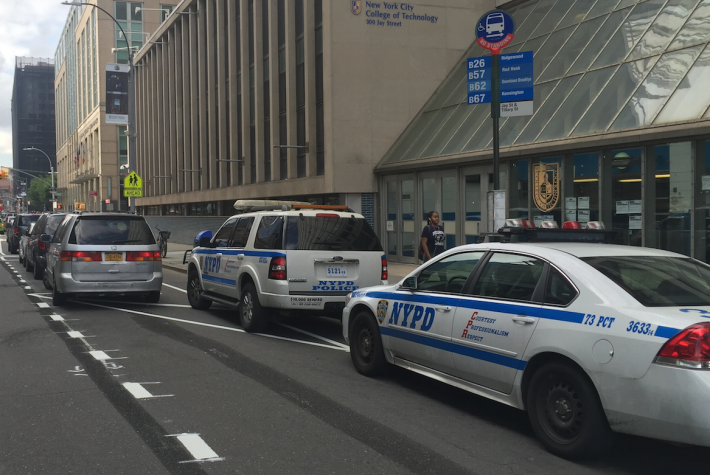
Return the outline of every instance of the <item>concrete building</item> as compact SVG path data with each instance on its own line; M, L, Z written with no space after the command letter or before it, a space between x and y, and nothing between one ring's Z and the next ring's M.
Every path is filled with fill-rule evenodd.
M602 219L608 229L617 230L617 242L666 249L710 262L710 50L710 0L527 0L510 2L501 7L511 13L517 25L514 40L502 53L533 52L534 115L503 118L500 124L501 188L506 190L506 213L509 217L529 219L539 223L544 220L589 222ZM379 183L380 229L389 260L413 262L427 211L437 210L444 218L448 247L477 241L481 232L492 231L485 199L493 186L491 104L468 105L467 98L466 59L488 54L473 42L375 168Z
M16 196L29 189L29 182L36 176L50 173L50 166L56 166L54 155L55 147L55 121L54 66L52 59L43 58L16 57L11 110L13 141L13 169L12 178L14 195ZM43 151L24 150L32 147ZM51 165L47 158L42 152L46 153L52 161Z
M372 170L476 37L473 25L481 14L497 6L494 0L455 0L395 2L321 0L183 0L136 57L138 173L144 179L144 197L136 201L141 213L153 216L230 216L235 199L298 199L319 203L346 204L375 222L377 182Z
M127 200L122 197L122 181L128 170L126 125L106 124L106 63L127 64L128 57L127 42L113 20L101 10L88 6L67 6L68 17L56 51L54 65L54 88L56 115L56 157L58 176L59 201L67 210L82 209L97 211L127 209ZM136 2L105 0L86 0L108 12L120 22L130 39L131 47L136 50L144 45L146 37L154 32L165 19L174 6L155 0Z

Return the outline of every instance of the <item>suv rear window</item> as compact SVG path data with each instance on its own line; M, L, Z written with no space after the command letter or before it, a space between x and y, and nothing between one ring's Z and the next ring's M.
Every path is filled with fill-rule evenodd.
M641 257L618 257L590 257L581 259L605 275L630 294L643 305L649 307L684 306L710 306L710 267L698 261L688 258L656 257L647 256Z
M134 245L146 245L155 244L155 239L148 225L142 218L122 217L82 216L77 221L69 238L68 244L99 245L121 245L125 244Z
M382 251L382 246L373 230L364 218L341 217L289 216L287 222L285 249L290 250L314 250L337 251Z

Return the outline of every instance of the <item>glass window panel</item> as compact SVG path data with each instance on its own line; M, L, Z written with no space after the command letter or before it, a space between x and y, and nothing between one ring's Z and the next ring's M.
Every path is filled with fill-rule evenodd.
M540 135L538 140L545 140L559 138L568 136L571 131L607 82L614 72L616 68L612 67L587 73L572 92Z
M436 211L436 178L423 178L422 181L422 220L423 222L422 226L426 226L428 212L432 211Z
M466 81L466 62L464 61L457 65L444 82L441 88L434 94L425 108L426 111L433 110L441 108L450 95L458 88L463 88L464 92L466 90L465 85L462 85L462 81Z
M708 109L708 110L704 116L704 118L710 118L710 109Z
M611 152L612 206L612 229L618 231L615 243L641 246L642 236L641 229L630 226L630 222L638 223L632 219L640 213L629 213L630 209L626 202L632 200L638 201L642 199L642 151L639 147L633 149L615 150Z
M412 144L421 134L427 127L438 111L433 111L429 112L426 112L414 120L394 147L386 161L386 163L391 163L400 161Z
M610 38L631 11L631 8L623 10L617 11L610 15L595 36L595 39L588 44L567 74L571 75L581 73L587 70L598 55L605 45L605 41L601 38Z
M570 27L563 30L557 31L551 34L543 46L543 47L535 51L533 62L533 68L536 73L535 78L535 82L537 82L546 66L550 63L573 32L576 27Z
M586 0L577 0L557 27L560 29L579 23L584 19L587 14L594 4L594 1Z
M500 146L506 146L511 145L532 118L532 116L521 116L517 117L510 117L500 129ZM534 107L538 108L543 105L558 82L557 81L553 81L534 86L534 93L535 103Z
M617 4L619 0L598 0L587 16L586 18L589 19L599 16L604 15L612 11Z
M522 46L521 51L533 51L535 56L538 51L546 40L547 40L548 36L542 36L544 37L539 37L535 39L528 41Z
M512 15L515 21L516 27L519 31L516 31L514 39L511 45L517 44L525 41L528 38L520 36L520 29L527 20L529 15L537 5L538 2L534 1L531 1L524 4L517 10Z
M453 106L437 111L436 116L431 122L429 126L420 134L418 138L404 156L403 160L415 159L419 157L423 151L432 139L441 129L446 123L448 119L455 110L457 106Z
M560 0L551 8L546 16L532 34L531 37L541 36L549 33L553 31L557 25L569 10L572 3L568 0Z
M449 97L441 107L446 107L461 104L467 104L467 79L465 70L461 77L461 81L453 90Z
M632 49L639 38L645 31L649 24L654 18L659 9L665 2L665 0L649 0L649 1L638 4L633 10L627 19L616 32L592 66L592 69L600 68L621 62Z
M575 61L581 52L592 39L598 41L595 34L606 19L607 18L602 16L582 23L562 48L559 53L539 78L540 82L560 78Z
M668 49L676 49L703 42L707 42L710 37L710 22L707 21L710 16L710 0L702 0L697 8L693 13L690 18L682 28Z
M577 135L606 130L619 111L626 103L638 86L659 57L653 57L621 65L600 95L595 101L575 129L572 135Z
M456 239L456 210L458 203L457 196L457 180L455 176L441 177L441 217L442 223L448 227L448 232L446 235L446 249L450 249L457 246Z
M127 20L127 6L126 2L116 2L115 5L116 19L119 20Z
M462 125L447 144L441 152L442 155L460 152L485 120L490 118L490 104L479 104L481 105L467 106L473 109Z
M694 203L695 215L695 244L694 257L706 263L710 262L710 189L701 185L710 174L710 141L698 142L697 153L695 163L695 199Z
M481 203L482 199L481 188L481 175L477 174L473 175L465 175L465 221L474 221L481 222Z
M509 218L529 219L529 160L520 160L510 163L510 175L511 183L509 197Z
M491 142L493 133L492 122L487 120L479 128L473 136L464 147L463 151L471 151L484 149ZM487 117L490 118L490 115Z
M142 21L142 4L140 3L131 3L130 6L130 13L131 21L138 21L138 22Z
M527 39L543 20L550 10L553 7L557 0L540 0L534 10L529 15L526 21L522 25L518 26L515 35L525 39Z
M427 157L439 155L441 150L449 141L459 128L462 123L471 112L474 107L465 103L459 105L444 126L440 130L421 155L421 157Z
M617 10L631 6L638 2L638 0L621 0L619 4L618 4L616 8Z
M649 125L666 99L673 91L700 53L702 46L697 46L663 55L629 101L609 130L617 130Z
M656 157L655 180L655 228L652 232L656 233L650 241L652 247L679 253L690 256L690 222L692 171L692 142L683 142L657 146L654 148Z
M579 154L573 155L574 177L574 184L573 189L575 198L586 198L585 202L589 205L588 209L580 209L578 204L576 213L577 221L582 223L599 220L599 152L590 153Z
M537 136L544 127L563 101L578 82L582 76L578 75L573 77L566 78L560 82L548 99L536 112L527 126L515 143L519 144L533 142Z
M655 54L661 52L669 43L673 38L697 4L699 0L670 0L666 5L631 53L628 60L631 60Z
M710 103L710 87L707 87L707 78L710 78L710 47L707 47L697 60L694 65L684 79L680 82L672 96L654 122L654 124L659 124L685 120L696 119L703 113Z

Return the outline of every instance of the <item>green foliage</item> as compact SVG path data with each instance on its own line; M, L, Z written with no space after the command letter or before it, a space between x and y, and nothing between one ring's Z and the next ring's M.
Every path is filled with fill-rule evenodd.
M28 207L29 211L42 211L46 210L51 211L51 192L50 194L52 180L50 176L45 177L33 178L30 183L25 200L31 202Z

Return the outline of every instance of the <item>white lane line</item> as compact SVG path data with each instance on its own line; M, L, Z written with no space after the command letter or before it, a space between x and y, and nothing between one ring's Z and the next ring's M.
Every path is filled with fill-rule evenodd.
M49 304L48 304L44 302L40 302L35 304L40 308L48 308L50 307Z
M242 333L246 333L243 329L199 322L152 314L128 309L107 306L85 301L74 301L77 303L81 303L87 305L134 314L183 323L219 329ZM253 333L253 334L269 338L276 339L325 348L342 351L346 351L344 348L312 342L310 342L272 335L260 333Z
M175 435L170 435L167 437L176 437L180 442L190 453L196 461L213 461L222 460L204 441L198 434L177 434Z
M142 384L157 384L155 383L122 383L123 387L131 393L135 398L140 399L146 399L164 397L170 397L175 396L171 394L167 395L153 395L142 386Z
M26 290L30 290L33 288L30 286L25 286L24 289Z
M25 280L21 279L19 281L20 284L26 284L27 282Z
M292 330L332 344L332 345L340 347L349 351L349 346L341 343L321 336L289 325L283 323L279 323L279 325L288 328Z
M96 360L103 361L110 359L112 359L110 356L103 351L98 350L94 350L89 352Z
M184 293L186 293L188 292L184 289L174 286L173 286L169 284L164 283L161 285L168 287L172 289L177 290Z
M68 331L67 333L70 338L84 338L84 336L81 332L77 331Z
M64 318L61 316L57 314L55 314L48 316L54 321L64 321Z

